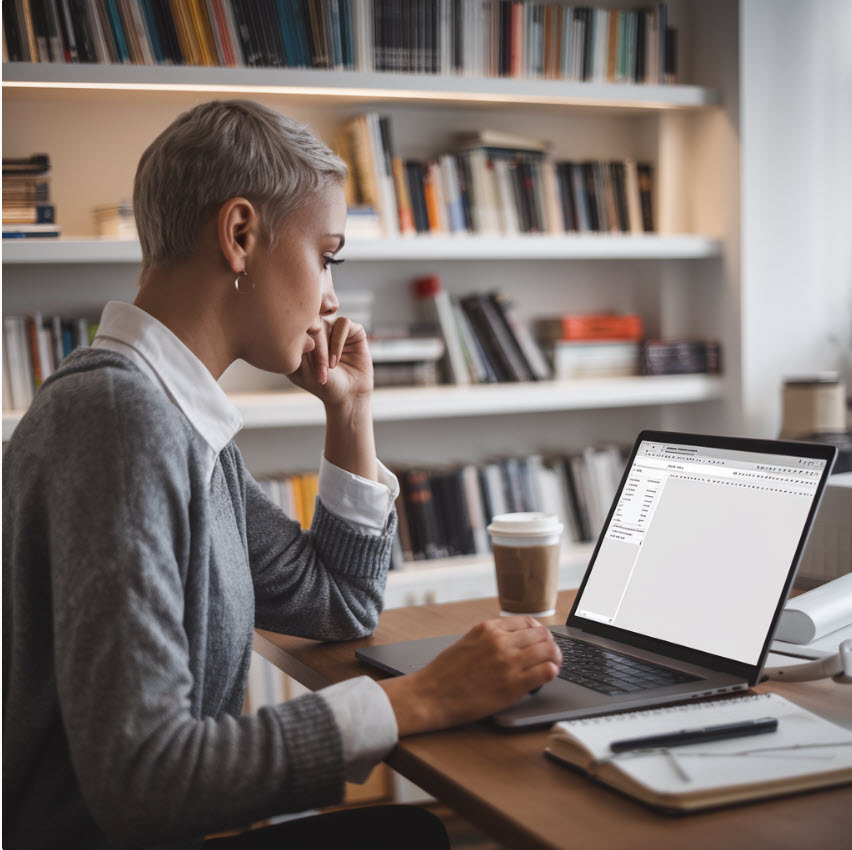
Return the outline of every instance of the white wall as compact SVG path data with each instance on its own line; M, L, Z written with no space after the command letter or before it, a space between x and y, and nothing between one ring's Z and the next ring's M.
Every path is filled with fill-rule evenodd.
M852 3L847 0L742 0L740 7L740 101L742 261L742 386L743 426L749 434L776 437L779 427L782 378L825 370L843 370L852 389L852 178L849 166L852 149Z

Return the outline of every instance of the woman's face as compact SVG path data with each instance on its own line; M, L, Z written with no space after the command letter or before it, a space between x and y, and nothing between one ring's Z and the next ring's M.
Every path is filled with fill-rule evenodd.
M333 287L331 269L335 255L343 245L346 216L346 204L342 185L332 182L316 194L313 199L300 208L286 224L272 247L261 246L253 254L245 268L255 288L236 297L248 308L249 326L245 328L244 359L258 368L285 374L295 371L299 366L303 355L314 349L314 336L323 330L322 317L336 313L338 302Z

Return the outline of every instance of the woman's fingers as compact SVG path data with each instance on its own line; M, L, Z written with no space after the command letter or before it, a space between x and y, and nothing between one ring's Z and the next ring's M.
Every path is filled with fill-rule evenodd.
M327 381L328 377L329 359L329 350L328 331L324 325L321 331L311 335L315 342L315 346L308 356L314 378L319 384L324 385Z
M352 321L348 318L344 316L339 316L332 322L327 323L330 327L328 342L328 348L329 368L335 368L341 357L345 345L353 327Z

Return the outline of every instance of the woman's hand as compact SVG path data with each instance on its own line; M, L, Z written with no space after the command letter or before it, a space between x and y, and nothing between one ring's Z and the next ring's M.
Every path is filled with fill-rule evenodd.
M529 616L514 616L490 620L479 624L434 659L430 664L414 673L378 683L387 691L396 715L400 735L444 728L480 719L518 701L530 692L551 681L557 676L563 658L549 630Z
M336 406L368 397L373 390L373 370L364 327L343 316L338 316L330 320L322 320L322 329L312 336L315 343L314 349L303 356L300 367L288 376L293 383L318 397L328 406Z

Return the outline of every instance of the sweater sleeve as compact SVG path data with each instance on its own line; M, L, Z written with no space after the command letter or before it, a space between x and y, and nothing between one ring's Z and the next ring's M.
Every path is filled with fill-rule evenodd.
M186 453L191 440L179 416L171 416L140 386L118 388L108 378L99 397L88 396L85 406L66 399L64 409L40 411L55 422L39 471L52 584L53 640L58 698L72 763L86 805L102 830L115 842L138 845L200 835L284 811L297 811L339 800L343 782L343 752L337 725L326 701L315 695L264 709L252 716L194 716L190 699L195 684L189 663L184 601L190 533L188 508L193 498L192 461Z
M375 629L381 611L397 520L395 511L391 510L381 535L360 533L326 509L320 499L316 500L313 521L309 530L303 531L271 501L245 469L237 452L245 488L247 541L255 591L256 626L268 630L321 640L346 640L366 636Z

